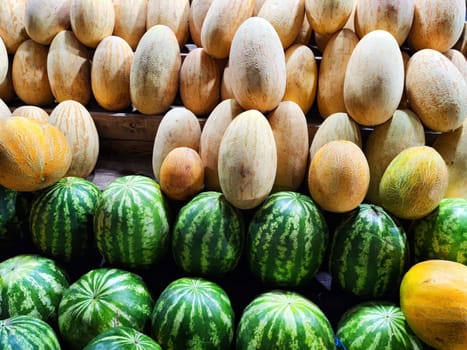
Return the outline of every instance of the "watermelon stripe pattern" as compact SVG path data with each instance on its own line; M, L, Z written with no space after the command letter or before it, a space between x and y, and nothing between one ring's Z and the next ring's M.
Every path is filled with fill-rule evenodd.
M172 253L175 261L184 271L195 275L212 276L219 276L231 271L236 267L241 256L244 244L245 226L242 213L228 202L221 192L208 191L200 193L184 206L180 210L175 221L171 242Z
M16 200L17 192L7 188L0 186L0 239L6 239L9 235L9 228L15 217L16 211Z
M266 200L256 211L249 225L246 242L246 254L251 271L264 283L276 286L296 287L310 281L320 268L328 245L328 229L327 224L321 212L310 197L296 192L285 191L272 194Z
M298 293L290 291L275 290L261 294L248 304L243 312L238 325L236 337L236 350L268 350L272 349L295 350L311 349L328 350L336 349L335 344L335 336L331 324L319 307Z
M29 315L43 320L47 322L56 322L59 303L63 295L69 284L66 273L52 260L38 255L19 255L0 262L0 318L7 318L20 315Z
M149 319L153 306L153 300L149 290L140 276L128 271L111 268L99 268L90 271L83 275L66 290L59 305L59 312L58 323L60 332L67 343L74 349L81 349L98 334L112 327L119 326L125 326L132 327L139 331L143 331Z
M37 350L60 350L61 348L56 334L50 325L44 321L35 317L26 315L22 315L0 320L0 349L5 350L26 350L30 349Z
M167 286L156 301L151 318L151 335L161 346L165 350L178 349L221 350L230 349L232 344L234 332L234 312L229 298L223 289L215 283L201 278L182 277L174 281Z
M126 268L148 268L163 257L167 253L169 242L169 220L165 200L158 184L149 177L138 175L129 175L118 178L109 184L104 190L94 216L94 229L98 250L111 265Z
M28 192L19 192L0 186L0 240L13 241L18 241L23 239L29 234L29 213L33 194Z
M397 291L400 282L409 262L409 255L407 239L404 231L383 208L372 204L361 204L358 208L351 212L343 221L339 223L334 232L329 259L329 267L334 283L345 291L360 297L381 297Z
M43 254L62 261L68 262L76 258L85 256L89 251L94 236L92 228L94 211L101 195L99 188L94 184L86 179L75 177L65 177L50 187L43 191L34 199L30 214L30 222L32 239L34 244Z
M337 337L347 349L360 350L422 350L423 348L420 341L410 330L400 307L388 302L380 302L372 301L358 304L344 313L338 323L336 335Z
M83 350L163 350L152 338L140 332L131 327L119 326L106 330L93 339Z

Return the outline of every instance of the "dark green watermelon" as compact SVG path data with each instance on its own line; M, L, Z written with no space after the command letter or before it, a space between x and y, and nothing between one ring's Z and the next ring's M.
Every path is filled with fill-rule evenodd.
M109 329L101 333L90 341L83 350L162 350L162 348L151 338L143 333L136 330L134 328L122 326L118 326Z

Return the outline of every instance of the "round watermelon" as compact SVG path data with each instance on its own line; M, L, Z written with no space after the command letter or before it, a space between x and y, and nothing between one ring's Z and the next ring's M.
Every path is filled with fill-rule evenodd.
M182 277L170 283L162 292L156 302L151 317L151 335L165 350L183 350L188 349L211 350L223 350L231 348L234 332L234 312L229 298L225 291L217 284L202 278Z
M271 194L256 211L248 227L246 243L246 255L250 269L262 282L271 285L292 287L301 285L311 280L318 271L323 261L328 243L328 228L325 220L320 210L310 197L299 193L287 191Z
M332 278L332 284L341 289L356 296L366 298L373 298L385 296L391 296L398 291L400 282L409 262L409 250L405 231L383 208L372 204L361 204L344 218L335 228L330 250L329 263L329 268Z
M0 318L7 318L19 315L29 315L53 324L57 321L58 307L62 296L69 285L68 277L63 269L53 260L42 256L25 254L26 255L18 255L0 262Z
M236 336L236 350L268 350L272 349L283 350L299 350L308 349L331 350L336 349L334 331L327 317L318 306L300 294L291 291L273 290L261 294L256 297L247 305L242 314L238 324Z
M423 350L422 342L415 336L408 326L401 309L397 305L383 301L371 301L357 304L345 312L341 317L337 325L336 335L340 342L344 345L347 350L375 350L386 349L409 350Z
M60 350L61 348L56 333L48 323L38 318L27 315L21 315L8 318L0 321L0 349L5 350Z
M30 213L30 224L32 240L41 253L64 262L69 262L88 255L92 246L94 236L92 228L94 211L100 197L101 192L97 186L88 180L77 177L65 177L43 191L34 199Z
M94 230L98 250L110 265L123 268L134 269L141 269L148 268L164 257L168 249L169 241L169 222L167 210L167 204L158 184L151 178L139 175L129 175L115 179L105 188L96 209L94 217Z
M231 271L237 266L243 250L245 231L245 227L242 213L226 200L222 193L213 191L207 191L199 194L181 208L175 220L171 241L172 254L177 265L181 267L183 271L190 274L208 276L219 276Z
M413 221L410 231L412 231L409 236L413 237L413 244L414 258L416 262L432 259L439 259L455 261L463 264L467 264L467 200L463 198L444 198L433 212L422 218Z
M62 336L70 349L81 349L99 334L113 327L120 326L131 327L138 331L143 331L149 319L153 305L153 301L150 291L140 276L134 273L119 269L111 268L96 268L84 274L65 291L59 305L58 325Z
M91 340L91 342L82 350L162 350L162 348L151 338L143 333L136 330L134 328L122 326L111 328L103 332Z

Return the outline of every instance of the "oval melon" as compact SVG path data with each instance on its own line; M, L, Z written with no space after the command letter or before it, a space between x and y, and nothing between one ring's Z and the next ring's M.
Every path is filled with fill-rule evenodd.
M310 24L314 31L323 34L329 34L334 33L343 28L351 14L353 8L354 0L305 0L306 15Z
M91 82L91 61L92 55L90 50L78 40L72 31L62 31L55 36L50 45L47 60L47 73L52 93L59 103L66 100L75 100L85 105L90 101L92 93Z
M251 209L256 207L264 201L272 190L277 169L277 152L273 132L265 116L257 110L249 110L238 115L229 125L225 131L219 147L218 164L219 181L221 189L226 198L231 204L240 209Z
M183 107L175 107L177 108L170 109L162 118L157 130L154 141L152 157L152 165L153 171L156 181L160 181L160 168L163 161L169 152L176 147L189 147L197 151L199 150L199 145L201 133L201 126L196 116L189 110Z
M412 25L408 37L408 42L409 46L418 51L419 50L428 48L443 52L453 47L461 35L463 28L466 15L466 4L465 0L414 0L414 16Z
M190 5L189 22L189 28L190 36L194 43L198 47L202 47L201 40L201 30L208 10L213 0L192 0Z
M147 6L147 0L113 0L115 18L113 35L118 36L125 40L133 50L135 50L139 41L144 34L146 30Z
M7 73L6 77L2 80L0 82L0 97L4 102L8 102L12 101L16 97L12 81L12 60L9 60L8 70Z
M0 98L0 120L2 119L6 119L10 117L11 117L12 114L10 109L6 103Z
M30 39L28 39L21 44L17 49L13 58L12 71L12 81L15 92L22 101L27 104L40 106L50 104L53 100L53 96L47 74L47 63L48 47L37 43Z
M29 37L25 29L24 20L27 0L4 0L0 2L0 36L3 40L9 54L14 54L19 45L24 41L30 38Z
M240 25L247 19L252 16L254 5L254 0L213 0L205 16L201 30L201 43L203 48L212 56L219 59L229 57L233 38Z
M364 152L370 167L370 183L367 195L366 200L377 205L381 205L379 195L379 186L382 175L389 164L401 151L409 147L425 145L425 131L423 125L416 114L409 110L396 110L392 117L384 123L376 126L369 134L364 147Z
M445 132L453 130L459 127L467 117L467 83L461 73L451 61L441 53L432 49L424 49L414 53L411 57L408 63L406 77L406 92L411 108L419 117L425 126L435 131Z
M354 21L356 34L361 38L371 31L378 29L386 30L394 36L400 46L404 43L410 31L412 25L414 14L414 0L384 0L380 1L366 0L357 0Z
M402 311L408 324L413 331L423 342L436 349L451 350L462 350L467 348L467 266L460 263L438 259L422 261L412 266L403 277L400 287L400 303Z
M57 33L70 27L70 6L71 0L27 0L24 17L24 24L26 32L31 39L40 44L45 45L49 45Z
M232 91L231 74L231 70L230 70L228 65L227 64L224 68L222 75L221 86L221 100L234 99L235 99L235 97Z
M93 56L91 70L91 85L93 94L98 104L105 109L111 111L116 111L124 109L130 106L131 102L130 93L130 73L133 56L133 52L129 44L123 39L117 36L111 36L104 38L98 45Z
M454 48L460 51L465 56L467 56L467 19L464 23L464 25L462 33L458 40L454 46Z
M130 94L133 105L143 114L159 114L167 112L176 97L178 91L179 81L179 73L181 65L181 58L179 45L176 37L173 31L168 27L164 25L155 25L146 31L139 43L133 58L130 74Z
M446 164L440 154L432 147L423 145L408 147L396 155L386 168L381 178L379 186L379 197L383 208L390 212L395 216L401 219L414 220L427 215L436 208L444 196L448 185L448 173Z
M370 178L368 163L362 150L353 142L346 140L335 140L327 143L318 149L311 161L309 166L307 184L311 196L321 208L329 212L340 213L348 212L358 207L363 201L368 189Z
M35 119L39 121L48 122L49 120L49 114L42 108L37 106L31 105L23 105L14 109L12 113L12 116L20 116L32 119Z
M306 174L308 158L309 140L307 122L306 117L299 105L292 101L282 101L275 110L269 113L267 117L273 133L277 151L277 169L273 189L274 192L283 191L297 191L302 184Z
M385 30L374 30L360 39L352 53L347 65L344 82L344 101L348 114L358 123L365 126L372 126L384 123L391 117L399 105L404 88L404 65L401 51L394 37Z
M236 32L232 42L231 53L229 57L229 66L232 91L236 99L244 109L256 109L262 112L270 111L275 108L283 98L286 86L286 64L284 51L278 35L273 26L266 19L259 17L251 17L242 23Z
M467 61L466 56L456 49L450 49L443 53L459 70L466 81L467 81Z
M344 101L344 82L347 65L353 51L359 40L356 34L352 31L348 29L342 29L331 37L325 48L320 62L318 78L317 95L317 104L320 115L325 118L334 113L343 112L347 112Z
M0 82L3 82L7 77L8 72L9 68L9 60L8 53L6 47L2 38L0 36Z
M294 41L294 45L295 44L309 45L313 34L313 31L310 25L306 16L305 15L302 23L301 28L297 36Z

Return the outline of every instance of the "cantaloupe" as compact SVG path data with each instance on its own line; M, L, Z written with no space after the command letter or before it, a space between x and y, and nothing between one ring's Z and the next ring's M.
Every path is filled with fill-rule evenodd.
M4 0L0 2L0 36L3 40L9 54L14 54L21 43L29 38L28 34L26 33L24 21L27 0Z
M351 14L353 8L354 0L305 0L306 15L310 24L314 31L323 34L329 34L334 33L343 28Z
M147 7L147 0L113 0L115 18L113 35L118 36L125 40L134 51L136 48L139 41L146 31Z

